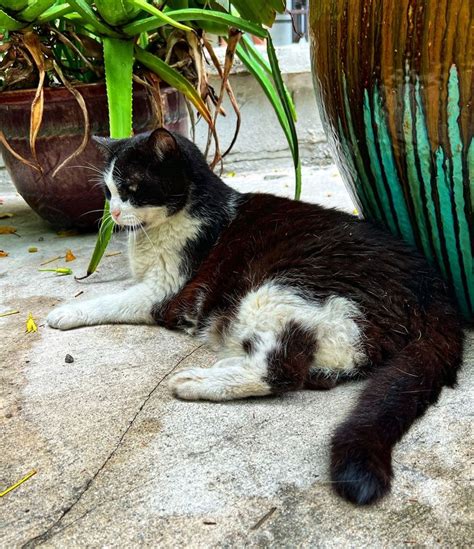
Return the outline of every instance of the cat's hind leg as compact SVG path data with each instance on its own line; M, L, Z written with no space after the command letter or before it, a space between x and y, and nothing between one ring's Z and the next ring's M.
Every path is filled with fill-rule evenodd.
M243 345L243 355L222 359L210 368L187 368L176 373L170 380L170 387L174 395L185 400L202 400L221 401L273 394L277 394L303 387L313 360L316 347L316 340L314 334L295 321L289 321L280 333L266 332L260 333L250 340L244 340Z

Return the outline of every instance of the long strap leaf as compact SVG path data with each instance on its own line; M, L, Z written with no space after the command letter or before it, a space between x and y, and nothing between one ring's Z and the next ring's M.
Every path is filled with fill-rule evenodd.
M9 15L4 11L0 9L0 29L5 29L9 31L13 31L18 30L25 26L25 24L15 19Z
M272 68L268 62L260 53L256 48L254 44L248 35L243 35L242 39L245 44L247 50L252 56L262 67L268 74L269 76L273 78ZM285 92L288 97L288 103L292 113L293 120L296 122L297 120L297 115L295 107L288 90L285 84L284 85Z
M266 37L267 31L260 26L244 19L220 12L211 10L199 9L184 9L166 12L168 18L175 22L182 21L206 21L218 23L230 27L234 27L251 34L262 38ZM136 21L124 26L122 30L128 35L132 36L140 33L156 29L167 23L156 16Z
M169 16L169 13L166 14L145 0L129 0L135 7L138 7L154 16L165 24L169 24L175 27L185 31L189 31L193 30L189 27L181 24Z
M81 17L98 32L103 35L108 36L117 37L121 37L118 33L111 28L100 20L92 8L86 0L67 0L68 2Z
M73 11L73 9L70 5L66 3L61 3L63 4L54 5L50 8L45 11L35 19L40 24L45 23L52 20L61 18L64 15L69 13Z
M274 81L277 91L286 114L289 127L292 136L293 148L293 158L296 174L295 198L299 199L301 192L301 167L300 163L298 139L295 125L294 114L294 109L293 102L290 97L284 84L274 46L270 34L268 34L267 41L267 51Z
M120 138L129 137L132 133L132 72L134 60L133 40L120 40L113 38L105 37L103 40L105 69L109 116L110 136L114 138ZM86 276L90 276L97 268L110 240L114 225L109 216L109 203L106 201L97 239L94 251L88 267Z
M240 43L237 47L237 54L240 59L260 85L271 104L279 121L289 145L295 168L295 198L299 200L301 193L301 163L299 157L299 152L298 141L294 124L293 116L288 111L288 105L285 109L283 103L289 100L288 95L285 91L282 96L275 88L266 70L262 67L262 63L258 61L255 57L260 54L254 50L252 51L248 49L246 44ZM281 77L279 66L275 65L272 69L272 73L274 77L277 73ZM280 82L280 91L281 87L282 82Z
M20 12L19 16L22 20L30 22L36 22L38 16L42 14L48 9L55 4L55 0L37 0L30 3Z

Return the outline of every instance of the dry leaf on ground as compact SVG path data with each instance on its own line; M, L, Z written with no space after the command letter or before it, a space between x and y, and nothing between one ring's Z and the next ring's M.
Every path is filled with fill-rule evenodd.
M0 234L12 234L16 233L17 229L15 227L11 226L0 226Z
M76 257L73 253L72 250L68 249L65 256L65 261L68 262L73 261L77 258Z

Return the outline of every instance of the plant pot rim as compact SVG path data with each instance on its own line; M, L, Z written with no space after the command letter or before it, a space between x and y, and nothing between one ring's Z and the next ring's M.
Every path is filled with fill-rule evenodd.
M36 93L36 88L28 88L26 89L21 89L5 91L0 91L0 104L12 104L31 103ZM66 99L75 100L73 96L69 90L63 86L55 87L44 87L44 100L49 102L56 101L62 101ZM84 97L92 97L105 93L105 82L96 82L98 83L81 84L73 85ZM176 90L164 82L160 82L160 86L161 92L166 94L174 92ZM140 90L144 89L143 85L134 82L133 87Z

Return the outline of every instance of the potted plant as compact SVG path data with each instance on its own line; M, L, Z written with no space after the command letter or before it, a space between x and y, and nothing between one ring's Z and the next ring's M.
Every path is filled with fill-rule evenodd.
M376 221L418 248L432 261L436 263L453 288L461 309L469 319L474 316L474 274L473 265L474 231L474 111L472 107L474 52L472 28L474 17L474 3L462 0L443 3L443 9L437 0L414 0L410 2L380 2L373 0L311 0L310 24L314 81L322 118L326 126L328 137L345 179L365 217Z
M9 140L17 126L4 127L5 116L1 115L0 140L9 163L16 162L21 170L36 171L35 176L49 189L45 175L57 176L66 173L65 166L79 164L79 154L87 149L92 117L97 126L94 131L109 133L114 139L132 135L132 117L137 131L145 129L148 117L154 125L167 122L162 95L172 96L174 92L161 93L157 83L164 82L182 95L172 100L178 108L177 127L183 129L182 105L185 100L192 114L195 109L209 126L210 141L214 139L212 166L216 166L227 151L221 151L216 129L216 119L221 114L224 95L228 94L233 105L238 109L228 79L234 56L238 56L259 82L274 108L292 151L296 176L296 195L299 196L301 181L294 108L282 80L272 42L267 29L272 23L278 10L284 10L284 0L237 0L230 2L219 0L171 0L160 2L141 0L123 0L119 2L104 0L0 0L0 19L2 70L11 91L0 91L0 110L7 94L25 94L19 87L36 88L30 94L32 101L23 100L23 122L29 119L28 155L15 149ZM71 95L69 107L62 106L63 116L55 127L77 127L82 115L82 127L86 129L75 148L70 142L67 158L57 156L44 167L39 161L37 142L42 116L48 107L57 108L45 101L51 91L45 88L46 83L53 88L60 85L63 96ZM87 101L94 103L83 85L105 81L108 110L108 132L87 107ZM94 272L104 252L113 229L111 224L101 223L95 251L88 269L88 274ZM221 66L207 37L209 33L224 37L227 45L225 63ZM204 51L216 66L221 79L220 90L215 91L208 85ZM248 35L267 39L268 62L261 56ZM105 111L103 102L96 101L96 111ZM133 87L138 97L132 113ZM106 203L103 220L108 216ZM82 189L80 196L88 195Z

